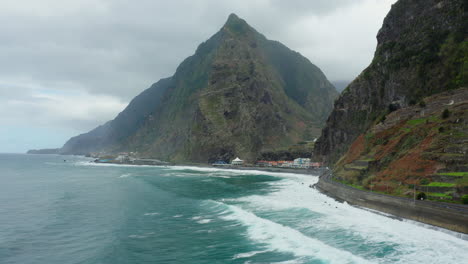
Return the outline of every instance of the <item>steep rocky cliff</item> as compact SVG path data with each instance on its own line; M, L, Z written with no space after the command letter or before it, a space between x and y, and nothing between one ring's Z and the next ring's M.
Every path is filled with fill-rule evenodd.
M467 82L467 48L467 18L466 14L467 6L466 1L460 0L400 0L392 6L391 10L385 19L382 27L377 36L378 44L373 61L343 92L337 101L324 129L315 147L314 154L332 165L348 150L352 142L391 111L419 103L424 97L441 92L466 86Z
M65 153L136 151L142 155L166 160L181 161L207 162L219 159L227 160L237 156L250 160L256 159L261 151L275 150L317 136L333 106L333 101L337 96L337 92L318 68L300 54L289 49L278 42L269 40L249 26L245 21L232 14L221 30L199 46L194 55L183 61L173 76L159 82L135 98L117 118L94 130L69 140L61 150Z
M466 1L456 0L430 0L424 1L400 0L393 6L378 34L378 43L373 62L341 94L314 149L316 155L329 163L333 168L334 179L358 188L400 196L415 197L417 192L424 192L427 198L437 200L451 200L460 202L462 196L468 194L468 87L468 55Z

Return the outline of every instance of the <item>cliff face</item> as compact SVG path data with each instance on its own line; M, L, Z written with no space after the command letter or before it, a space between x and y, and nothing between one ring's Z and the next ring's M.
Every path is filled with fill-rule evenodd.
M450 1L436 0L420 1L400 0L392 8L378 34L378 44L373 61L346 89L337 101L319 140L315 146L315 154L320 156L332 166L335 180L366 190L381 192L398 196L415 197L415 192L424 192L427 198L437 200L449 200L460 201L462 196L468 194L468 153L468 81L468 55L466 1L456 0Z
M314 150L315 155L332 165L347 151L352 143L372 126L384 118L389 112L400 108L419 103L423 98L437 93L466 86L467 82L467 30L466 1L460 0L401 0L392 6L391 10L385 19L382 27L377 36L378 44L373 61L343 92L335 104L332 112L328 119Z
M338 94L321 71L307 59L278 42L268 40L236 15L231 15L220 31L199 46L194 55L183 61L172 78L161 81L134 99L129 105L117 118L90 132L70 139L62 149L65 153L136 151L143 155L166 160L181 161L208 162L220 159L230 159L237 156L247 159L255 159L261 151L276 149L318 136Z

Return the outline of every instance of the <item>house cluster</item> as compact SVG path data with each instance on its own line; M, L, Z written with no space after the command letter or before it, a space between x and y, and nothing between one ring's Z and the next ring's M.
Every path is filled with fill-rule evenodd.
M133 156L133 153L132 153L123 152L119 153L115 159L115 161L123 163L130 162L134 160L135 159L130 156Z
M225 162L226 161L219 160L213 163L212 165L215 166L227 166L234 165L239 166L244 165L244 161L242 160L238 157L236 157L236 158L232 160L230 164Z
M269 161L261 160L257 162L257 166L266 167L273 167L292 168L300 168L304 169L313 168L318 168L322 166L322 163L318 162L312 162L310 158L298 158L291 161L282 160L278 161Z
M141 158L137 158L136 155L138 153L130 152L122 152L117 155L118 156L107 155L102 157L98 157L95 161L95 162L100 163L107 163L122 164L143 165L167 165L170 163L155 159Z

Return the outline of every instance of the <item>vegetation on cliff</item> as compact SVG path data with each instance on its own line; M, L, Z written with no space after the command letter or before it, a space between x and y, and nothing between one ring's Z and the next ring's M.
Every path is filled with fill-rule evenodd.
M461 196L468 193L468 143L468 87L438 94L424 99L424 106L416 105L400 109L387 115L385 119L375 125L355 140L347 152L336 164L334 170L337 179L364 189L404 196L413 196L414 189L420 192L425 192L428 198L439 200L459 200Z
M466 1L460 0L436 0L420 1L400 0L392 6L391 10L385 19L377 37L378 43L373 61L343 92L337 101L324 129L315 147L314 153L332 165L347 151L352 142L367 130L377 121L383 117L388 111L419 103L425 97L441 92L468 86L468 55Z
M334 174L336 179L359 188L391 194L414 197L414 191L424 193L429 199L444 200L460 200L462 196L468 192L467 171L468 129L467 125L468 101L468 78L468 59L466 1L458 0L449 1L443 0L413 1L401 0L392 6L377 37L378 43L373 61L343 92L337 101L324 129L315 146L314 153L334 167Z

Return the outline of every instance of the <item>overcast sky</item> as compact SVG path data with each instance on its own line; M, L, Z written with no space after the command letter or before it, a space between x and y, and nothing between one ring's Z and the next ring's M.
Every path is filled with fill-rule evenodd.
M60 147L70 137L87 131L112 118L125 107L132 98L158 80L172 75L180 62L185 58L193 54L197 46L221 28L230 13L235 13L268 38L279 41L290 48L299 52L323 70L330 81L352 81L370 62L376 47L376 34L391 6L397 0L170 0L66 0L0 0L0 152L23 152L31 148Z

